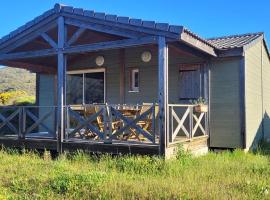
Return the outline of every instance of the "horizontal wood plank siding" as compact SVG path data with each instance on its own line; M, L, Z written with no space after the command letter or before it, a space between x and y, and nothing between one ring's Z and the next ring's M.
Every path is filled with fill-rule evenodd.
M36 91L39 91L39 96L38 94L39 100L38 98L39 106L54 106L55 104L55 94L54 90L55 86L55 76L50 74L40 74L39 77L39 89ZM54 130L54 124L55 122L54 117L51 116L43 122L52 130ZM41 117L45 115L47 113L53 109L51 108L50 108L43 107L39 108L39 117ZM39 131L45 131L43 127L39 126Z
M38 92L39 90L39 99L38 101L40 106L53 106L54 104L54 88L55 76L50 74L40 74L40 76L39 81L40 79L39 87Z
M146 47L141 47L131 48L125 49L125 83L124 88L125 102L123 103L129 104L133 103L138 104L146 102L148 103L157 102L158 78L158 65L157 48L145 46ZM110 50L108 51L101 51L94 54L89 54L83 56L75 62L68 63L68 70L73 69L73 70L97 68L95 61L96 56L103 55L105 59L104 65L103 65L106 69L106 101L109 103L116 104L120 103L120 65L121 63L119 53L121 52L118 50ZM188 57L184 55L177 55L171 53L169 48L169 103L180 103L179 98L179 68L180 64L193 63L203 62L203 59L195 57ZM130 92L130 70L138 67L139 71L139 92ZM141 60L141 54L145 51L150 51L152 55L152 58L150 62L146 63Z
M270 141L270 61L265 47L263 44L262 49L262 53L263 59L262 57L263 68L262 72L263 82L263 110L264 128L264 138L269 141Z
M263 136L263 115L262 111L263 107L262 74L262 42L259 42L245 52L245 74L246 78L245 83L246 97L245 95L246 109L246 148L249 149L255 147L257 143Z
M152 55L151 61L147 63L143 62L141 59L141 55L144 51L148 51L150 50L146 47L147 48L134 48L126 49L125 60L126 73L125 74L125 99L126 103L140 103L138 104L145 102L157 102L158 86L158 66L157 49L154 51L150 51ZM135 68L139 68L139 92L131 92L130 89L130 70Z
M105 68L106 74L106 102L114 104L116 104L120 102L120 96L119 98L120 90L120 67L119 52L120 51L117 50L113 51L101 51L94 54L90 54L82 56L82 57L75 62L69 63L68 66L68 70L78 70L82 69L101 68ZM98 56L100 55L104 56L104 63L102 67L98 67L95 62L96 57Z
M231 148L240 148L242 144L241 140L240 121L240 99L239 86L240 82L239 80L240 58L234 58L232 59L221 59L216 61L212 61L210 68L211 73L210 82L210 117L211 115L210 124L210 147Z

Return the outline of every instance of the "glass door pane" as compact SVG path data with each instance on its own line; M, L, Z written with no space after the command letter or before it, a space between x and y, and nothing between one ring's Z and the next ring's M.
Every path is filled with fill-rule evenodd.
M68 74L67 77L66 98L66 101L67 105L82 104L83 104L83 74Z
M86 73L85 76L85 104L100 103L104 103L104 72L94 72L92 73Z

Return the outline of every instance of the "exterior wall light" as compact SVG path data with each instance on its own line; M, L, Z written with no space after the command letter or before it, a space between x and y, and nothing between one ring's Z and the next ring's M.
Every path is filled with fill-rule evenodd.
M147 51L144 51L141 55L141 57L142 61L148 63L146 62L150 62L151 58L152 57L151 52Z
M103 65L105 60L104 57L105 56L97 56L95 60L97 66L102 66Z

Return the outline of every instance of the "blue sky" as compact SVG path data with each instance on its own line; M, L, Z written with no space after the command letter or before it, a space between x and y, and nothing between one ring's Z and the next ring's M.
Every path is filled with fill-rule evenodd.
M47 10L53 7L55 3L60 3L97 11L143 19L148 20L153 20L161 22L166 22L177 25L183 25L199 35L203 37L212 37L233 34L238 34L250 32L258 32L262 31L266 33L266 37L270 39L270 0L264 0L201 0L203 1L195 0L184 1L178 0L64 0L60 1L48 0L10 0L1 2L0 23L0 37L1 37Z

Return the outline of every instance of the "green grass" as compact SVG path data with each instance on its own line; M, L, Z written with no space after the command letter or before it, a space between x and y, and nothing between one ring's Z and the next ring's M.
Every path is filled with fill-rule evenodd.
M93 156L91 157L82 153L78 153L72 156L68 155L52 160L48 151L42 156L30 152L21 154L10 151L0 151L0 199L129 199L127 200L136 199L270 199L269 189L270 185L270 169L269 156L260 154L246 153L238 150L234 152L226 152L218 154L213 153L200 157L193 157L187 154L181 153L178 159L165 161L157 157L127 156L117 157L105 156L97 157Z

